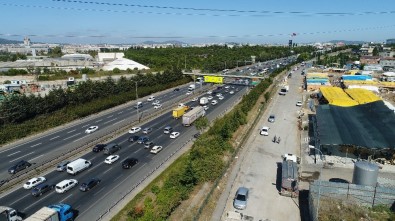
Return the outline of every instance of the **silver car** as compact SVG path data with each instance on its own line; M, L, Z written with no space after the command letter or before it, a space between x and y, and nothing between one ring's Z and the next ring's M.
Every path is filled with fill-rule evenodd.
M241 210L246 209L248 197L249 191L249 189L244 187L239 187L239 188L236 193L233 204L234 208Z

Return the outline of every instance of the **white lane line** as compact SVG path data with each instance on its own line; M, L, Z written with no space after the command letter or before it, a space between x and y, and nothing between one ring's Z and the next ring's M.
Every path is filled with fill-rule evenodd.
M111 115L106 118L110 118L114 116L112 115Z
M6 156L11 156L16 154L22 151L18 151L16 152L8 155Z
M103 123L104 124L106 124L113 121L117 120L117 118L113 118L115 119L112 119Z
M131 110L135 108L129 108L125 110Z
M8 162L13 162L18 160L29 155L33 154L34 152L34 151L25 155L14 159Z
M73 141L74 142L75 142L87 137L88 136L89 136L89 134L85 136L84 136L78 139Z
M31 195L29 194L27 195L26 195L18 199L10 204L10 206L16 203L24 198L29 195Z
M129 140L125 140L123 141L122 141L118 144L121 144Z
M110 168L103 172L102 174L104 174L113 168L111 166Z
M87 171L89 171L99 166L104 163L103 161L98 164L94 166L89 168Z
M78 133L76 134L75 134L66 138L62 139L65 140L66 140L79 135L82 133Z
M120 175L113 180L114 181L115 181L121 177L122 177L122 174Z
M105 187L101 189L92 195L96 195L105 189Z
M95 123L101 122L103 119L98 119L100 120L95 121Z
M71 133L77 130L75 129L70 131L66 132L68 133Z
M60 137L61 136L58 136L54 137L49 139L49 140L53 140Z
M31 204L27 207L23 208L26 210L35 205L46 198L50 195L54 193L52 192L50 192L44 196L40 197L40 199Z
M84 125L80 128L88 127L89 125L90 124L86 125Z
M121 111L117 114L122 114L124 112L122 111Z
M139 152L141 149L142 151L142 148L138 148L137 150L132 153L136 153Z
M117 124L125 120L125 119L122 120L114 123L113 125Z
M72 196L74 194L71 194L65 198L60 202L63 203L64 203L64 201Z
M28 162L32 161L38 158L43 156L44 155L39 155L41 156L38 156L29 160Z

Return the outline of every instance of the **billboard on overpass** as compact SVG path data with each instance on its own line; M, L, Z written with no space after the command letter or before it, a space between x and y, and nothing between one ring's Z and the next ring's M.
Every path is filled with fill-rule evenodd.
M223 82L223 77L211 76L204 76L204 81L208 83L218 83L222 84Z

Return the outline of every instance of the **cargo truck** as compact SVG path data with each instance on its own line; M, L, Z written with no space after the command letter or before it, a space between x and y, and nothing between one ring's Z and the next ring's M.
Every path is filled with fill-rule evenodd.
M190 109L189 108L188 106L180 106L182 107L178 107L174 109L173 110L173 118L177 119L183 116L186 111Z
M299 193L298 184L298 169L297 158L293 158L292 156L285 156L283 157L282 170L281 189L280 194L284 196L294 197L298 197Z
M191 126L194 121L200 117L204 116L205 115L205 111L203 107L201 106L199 106L192 109L192 110L187 113L184 114L182 120L182 124L185 126Z
M18 217L18 212L16 210L9 207L4 206L0 206L0 220L3 221L22 221L22 219L19 215Z
M74 212L71 206L67 204L54 204L56 205L52 205L45 207L42 208L35 213L28 217L25 221L69 221L74 220L75 216Z
M208 98L206 97L202 97L200 100L200 105L203 106L207 105L209 102Z

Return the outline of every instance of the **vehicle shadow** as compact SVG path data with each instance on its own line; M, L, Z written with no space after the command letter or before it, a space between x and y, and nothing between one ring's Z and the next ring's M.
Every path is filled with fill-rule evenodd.
M276 186L276 188L280 194L281 190L282 176L282 163L280 162L275 163L277 164L276 182L275 184Z

